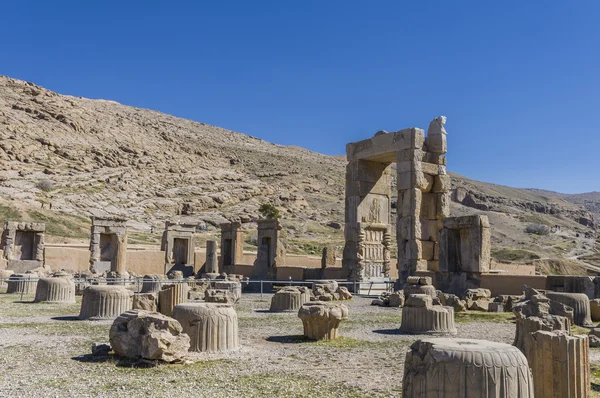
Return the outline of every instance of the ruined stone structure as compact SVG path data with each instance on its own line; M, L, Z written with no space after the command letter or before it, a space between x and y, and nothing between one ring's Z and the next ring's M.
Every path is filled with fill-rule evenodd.
M142 283L141 293L154 293L160 291L165 283L166 279L164 275L154 274L147 274L143 276Z
M238 322L237 314L233 306L225 304L209 303L186 303L176 305L171 316L182 324L183 332L190 336L190 351L207 352L225 352L235 350L240 347L239 341Z
M111 271L115 272L121 277L127 277L126 271L127 251L127 233L126 220L121 218L105 218L91 217L92 221L90 243L90 268L97 273L102 273Z
M558 302L570 307L573 308L573 323L580 326L593 326L591 318L590 302L588 297L582 293L570 293L548 292L545 294L550 300Z
M173 362L182 360L187 354L190 344L190 337L184 333L181 324L176 320L159 313L140 310L129 310L119 315L114 321L109 332L110 345L117 355L134 359L159 360L166 362Z
M111 285L95 285L87 287L83 292L83 295L79 318L83 320L87 319L94 320L109 319L114 318L127 311L132 309L132 304L133 292L121 286Z
M33 294L36 292L38 280L38 275L34 273L27 273L23 274L11 274L7 282L7 294L22 294Z
M133 298L133 302L132 309L136 310L136 309L149 311L153 312L157 312L158 306L158 293L154 292L155 293L134 293Z
M165 274L173 267L177 269L184 269L191 266L193 274L195 245L193 236L199 223L195 222L190 222L178 221L180 222L166 221L162 239L161 250L165 252Z
M306 295L303 294L298 288L293 286L284 287L277 291L273 296L271 300L270 311L275 312L298 311L301 306L310 300L306 300Z
M14 272L15 271L10 270L6 270L0 269L0 287L5 287L9 278Z
M416 295L423 294L428 295L434 298L438 295L437 294L435 287L431 284L432 282L430 277L425 277L409 276L406 281L407 282L404 288L404 295L407 299L411 295Z
M589 299L592 299L600 297L600 277L592 276L582 276L560 275L548 275L546 279L546 289L557 292L574 293L582 293L587 295Z
M439 305L434 305L432 297L424 294L417 294L408 296L402 309L402 315L400 331L411 334L430 334L434 335L451 334L456 334L457 331L454 325L454 309L451 307L446 307Z
M217 280L213 283L214 289L219 290L226 290L232 293L233 297L236 302L240 300L242 295L242 286L240 282L234 281L229 281Z
M309 339L314 340L331 340L336 339L339 335L338 329L341 322L348 319L348 309L345 305L318 301L314 301L303 304L300 308L297 316L302 320L303 324L304 336Z
M171 316L174 307L178 304L187 302L188 298L188 293L189 287L187 283L174 283L176 284L167 285L163 286L163 290L158 292L159 312L167 316Z
M391 133L381 131L369 139L348 144L346 149L348 162L346 174L345 229L345 244L343 256L343 266L350 280L361 280L374 277L388 277L391 264L391 187L391 164L396 162L398 198L397 203L397 243L399 276L402 280L418 271L438 272L438 234L442 226L442 221L450 213L450 179L446 172L446 159L444 155L447 150L445 124L446 118L442 116L431 121L426 138L422 129L411 128Z
M564 331L570 334L571 323L570 319L574 316L572 310L557 302L553 302L547 297L534 289L526 288L526 300L515 304L513 307L513 311L516 317L516 329L514 345L524 353L528 358L531 357L530 351L535 348L535 343L532 339L532 333L539 331Z
M38 280L34 302L59 303L75 303L75 284L72 278L68 277L52 277L50 278L41 278Z
M487 216L475 215L459 217L448 217L443 220L443 227L439 235L439 272L437 276L438 288L455 293L459 293L466 289L480 287L480 274L489 271L491 251L491 233L489 221Z
M258 232L258 240L257 238L258 251L257 256L252 273L253 278L262 279L274 279L276 275L276 266L285 264L286 246L285 234L278 219L264 219L262 220L257 220Z
M204 273L201 277L212 279L216 279L219 275L219 270L218 261L219 263L218 254L218 248L217 241L211 240L206 240L206 258L205 269Z
M8 263L7 269L22 273L40 267L44 265L44 243L45 223L17 222L7 221L4 226L4 230L2 236L2 247L4 256Z
M569 336L567 332L536 331L532 336L533 347L528 353L527 358L533 377L536 397L586 398L590 396L590 368L588 335Z
M240 228L242 223L236 222L232 222L230 223L224 223L220 225L221 229L221 271L223 271L225 267L237 264L242 259L244 239L243 232Z
M534 398L533 382L527 359L517 348L506 344L482 340L432 338L415 341L406 355L404 373L402 397L429 398L433 397L460 398L478 397L485 398L499 397L512 398Z

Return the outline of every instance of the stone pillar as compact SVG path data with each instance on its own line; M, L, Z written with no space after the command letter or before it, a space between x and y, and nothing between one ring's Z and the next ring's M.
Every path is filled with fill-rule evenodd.
M264 219L262 220L257 220L258 232L258 251L252 274L253 278L266 279L276 278L276 266L285 265L286 247L286 235L282 228L281 223L276 219Z
M211 240L206 240L206 262L205 273L210 274L219 274L218 261L218 248L217 241Z
M532 371L536 397L586 398L590 396L590 368L588 335L569 336L566 332L539 331L532 334L532 340L534 347L529 353L527 358Z
M273 296L271 302L270 308L269 312L275 312L298 311L301 306L306 302L306 296L297 288L293 286L284 287L277 291Z
M400 331L411 334L436 334L440 335L447 334L456 334L457 332L454 323L454 309L451 307L446 307L439 305L433 305L431 296L422 294L409 295L402 310L402 314Z
M159 312L167 316L171 316L174 307L178 304L187 302L188 291L188 287L187 283L174 283L176 284L164 286L163 290L159 291Z
M116 235L115 244L116 242L114 265L113 271L117 272L118 276L122 276L125 274L127 266L127 233L120 235Z

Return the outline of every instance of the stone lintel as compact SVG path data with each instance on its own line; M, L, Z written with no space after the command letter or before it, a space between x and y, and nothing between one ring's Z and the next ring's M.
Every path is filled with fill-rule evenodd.
M422 148L424 141L424 130L416 128L409 128L397 132L377 134L373 138L347 144L346 149L348 161L360 159L391 163L396 161L396 153L405 149L415 149Z

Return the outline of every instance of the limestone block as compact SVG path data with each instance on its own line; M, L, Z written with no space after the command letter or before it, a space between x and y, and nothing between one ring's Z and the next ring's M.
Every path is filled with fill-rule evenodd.
M167 274L167 278L171 280L183 280L184 278L183 272L178 270L173 270L175 271L171 271Z
M312 291L315 296L325 295L326 293L331 294L337 291L338 287L338 283L334 280L321 280L312 282Z
M430 220L436 220L437 218L438 207L437 202L438 194L432 193L423 193L422 198L421 208L420 215L421 219Z
M137 359L156 360L171 362L179 361L186 356L190 345L190 337L184 333L181 324L176 320L159 313L140 310L129 310L117 317L110 328L109 334L110 344L116 355Z
M456 334L456 329L454 325L454 309L451 307L446 307L439 305L433 305L433 300L431 296L422 294L411 295L406 299L405 304L402 310L402 317L400 331L411 334Z
M467 311L466 304L465 300L461 300L458 296L451 294L439 292L436 297L440 300L441 305L446 306L452 307L455 312L463 312Z
M590 302L590 306L591 318L593 322L600 322L600 299L591 299Z
M450 205L451 201L449 193L438 193L437 196L437 219L442 220L445 218L450 217Z
M504 306L502 303L496 302L492 302L488 304L488 312L496 312L494 313L504 312Z
M397 292L391 293L388 297L389 303L389 307L400 307L404 306L405 299L403 291L399 291Z
M404 288L404 294L407 299L411 295L417 295L424 294L428 295L433 298L437 296L436 290L434 286L430 285L406 285Z
M475 311L479 311L488 312L490 303L490 301L486 299L480 299L470 302L468 300L467 303L469 303L469 310Z
M352 299L352 295L346 287L344 287L340 286L340 288L339 286L334 294L334 297L338 300L348 300Z
M478 289L466 289L464 295L465 299L469 299L475 301L479 299L490 299L491 297L491 291L488 289L480 288L476 288Z
M533 382L526 358L518 349L506 344L482 340L433 338L420 340L412 344L405 360L402 397L429 398L435 397L460 398L481 397L534 398Z
M270 311L273 312L298 311L302 304L306 302L302 300L305 298L297 288L291 286L282 288L273 295L271 302Z
M158 292L161 290L164 283L166 279L164 275L156 274L147 274L143 276L141 293L149 293Z
M533 349L528 352L527 359L532 372L535 389L535 397L581 398L590 396L590 370L588 337L584 335L570 336L565 332L538 331L532 334Z
M50 278L40 278L37 284L36 294L34 302L61 303L75 303L75 284L73 279L65 277L54 277Z
M7 282L7 294L35 294L37 287L38 280L37 282L38 275L33 273L26 273L24 274L11 274Z
M450 176L446 175L436 175L434 178L433 189L432 187L432 192L437 193L444 193L449 192L451 187L451 183Z
M133 302L132 309L136 310L136 309L149 311L153 312L157 312L158 293L134 293L133 298Z
M311 289L306 286L300 286L296 287L300 292L303 297L302 299L303 303L311 301L311 297L313 297L313 293ZM345 289L346 289L347 292L347 288L342 288ZM339 287L338 290L340 289Z
M408 240L421 239L422 236L421 223L418 217L412 216L406 216L404 217L398 217L397 224L397 234L401 239Z
M206 302L218 303L229 304L235 304L235 298L232 292L228 290L214 289L206 289L204 298Z
M303 321L304 336L309 339L314 340L332 340L337 338L339 333L338 331L340 323L344 320L348 319L348 309L345 305L341 304L327 302L313 301L302 305L298 313L298 317Z
M232 305L213 303L185 303L176 305L173 311L173 317L182 325L183 331L190 336L190 351L205 352L226 352L238 349L240 346L239 342L238 321L237 313Z
M574 314L573 322L577 325L582 326L591 326L592 324L590 306L589 298L584 293L569 293L547 292L546 296L551 300L561 303L573 308Z
M162 290L158 292L158 304L159 312L167 316L171 316L172 311L175 305L186 302L188 297L188 291L189 287L187 283L174 283L176 284L164 285Z
M214 282L214 288L220 290L229 290L232 294L234 298L235 302L237 302L241 299L242 293L242 287L240 282L230 281L218 281L218 280Z
M423 241L421 242L422 250L422 258L425 260L433 260L434 258L435 246L435 242L427 241Z
M83 291L83 295L80 312L79 319L86 319L95 320L115 318L126 311L131 310L133 293L122 286L102 285L94 285L88 287Z

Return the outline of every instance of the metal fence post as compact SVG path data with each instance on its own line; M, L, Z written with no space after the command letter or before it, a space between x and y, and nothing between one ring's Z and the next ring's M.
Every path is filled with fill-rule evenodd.
M264 281L260 280L260 288L261 300L263 297L263 282Z

